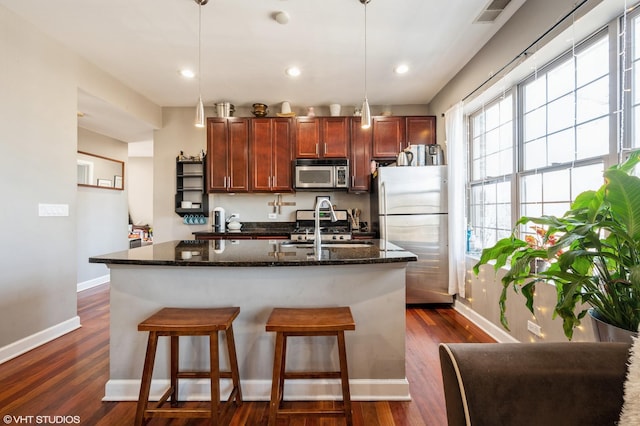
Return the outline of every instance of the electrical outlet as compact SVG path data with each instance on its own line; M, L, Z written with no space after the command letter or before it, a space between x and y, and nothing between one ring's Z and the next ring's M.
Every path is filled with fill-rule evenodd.
M537 336L540 337L542 336L541 326L537 324L530 320L528 320L527 323L527 327L528 331Z
M269 213L268 216L269 219L277 219L277 214L275 213Z

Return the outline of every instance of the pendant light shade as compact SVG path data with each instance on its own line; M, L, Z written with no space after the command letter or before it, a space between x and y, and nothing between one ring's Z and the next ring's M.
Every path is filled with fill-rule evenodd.
M205 127L205 122L204 107L201 94L201 26L202 28L201 19L201 10L203 5L207 4L208 0L194 0L198 5L199 8L198 13L198 84L199 98L198 103L196 107L196 111L195 126L199 128Z
M365 98L363 103L362 110L361 127L364 129L368 129L371 125L371 115L369 103L367 93L367 9L367 4L372 0L359 0L364 6L364 19L364 40L365 38L364 47L364 86Z
M203 103L201 96L200 95L199 100L196 109L196 113L195 126L201 128L205 126L204 108Z
M371 114L368 100L365 96L365 99L363 103L362 110L361 127L364 129L368 129L371 125Z

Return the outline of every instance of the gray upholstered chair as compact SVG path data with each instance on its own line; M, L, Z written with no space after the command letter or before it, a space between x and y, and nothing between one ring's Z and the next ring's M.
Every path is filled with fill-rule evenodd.
M523 426L616 425L623 403L623 391L630 345L618 343L567 343L529 343L487 344L475 343L441 344L439 350L449 426L493 426L506 425Z

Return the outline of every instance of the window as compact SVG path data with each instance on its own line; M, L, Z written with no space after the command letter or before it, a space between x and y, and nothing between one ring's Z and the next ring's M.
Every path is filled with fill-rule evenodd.
M561 215L570 208L571 203L580 192L589 189L597 189L602 183L605 156L609 154L610 145L609 138L609 45L606 31L602 32L555 61L519 85L519 91L522 115L522 161L520 167L519 193L520 205L518 216ZM520 231L525 233L534 232L526 226Z
M523 216L563 215L578 194L588 189L597 189L602 183L602 173L610 153L611 89L609 63L615 63L616 52L610 52L608 29L605 29L533 74L499 99L489 103L469 116L469 218L476 240L476 248L488 247L511 233L514 219ZM640 117L640 92L634 99L634 113ZM640 37L637 58L640 69ZM527 227L523 227L522 233L534 232Z
M475 239L475 248L486 247L492 245L499 239L509 235L511 231L511 178L513 171L514 156L513 141L513 96L509 92L501 98L490 103L470 117L471 145L470 149L471 167L470 174L471 178L469 202L470 206L470 212L469 219Z

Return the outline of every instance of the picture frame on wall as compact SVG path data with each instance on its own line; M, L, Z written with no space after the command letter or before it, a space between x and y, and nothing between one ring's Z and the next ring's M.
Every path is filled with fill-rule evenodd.
M112 182L111 180L107 179L97 179L97 186L104 187L113 187Z
M116 175L114 177L114 187L120 189L124 188L123 187L122 176Z

